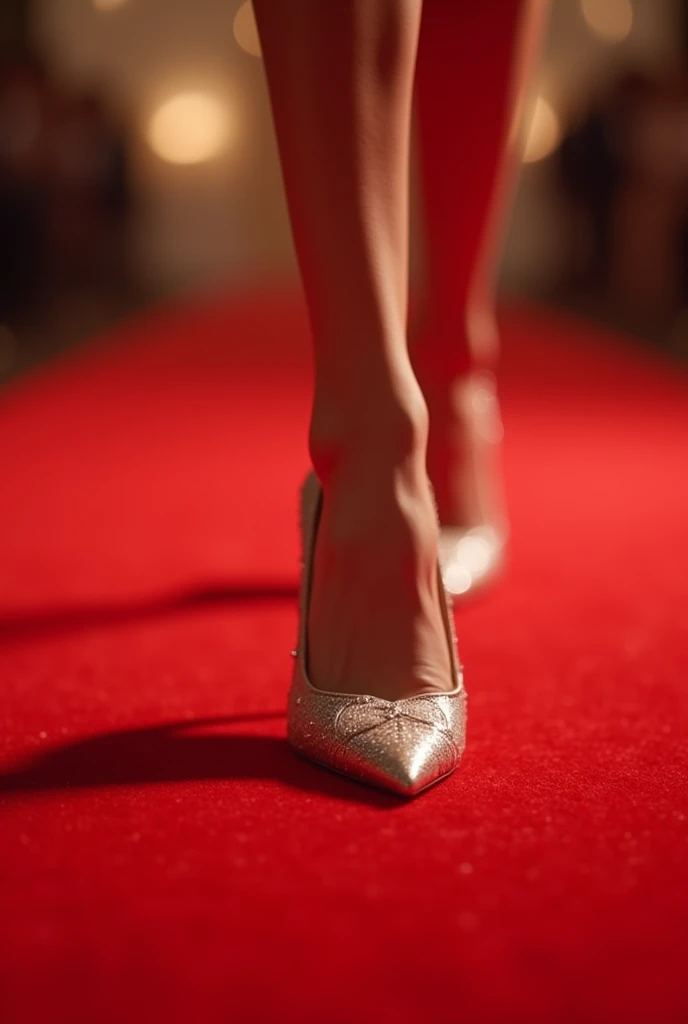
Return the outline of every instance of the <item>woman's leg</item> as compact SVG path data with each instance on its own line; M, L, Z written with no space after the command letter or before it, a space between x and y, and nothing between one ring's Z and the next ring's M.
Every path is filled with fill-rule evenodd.
M410 363L406 340L408 237L408 177L410 118L421 0L254 0L294 237L310 315L314 347L315 391L309 439L312 461L323 488L324 502L317 538L309 620L309 668L314 684L328 690L372 693L389 699L452 688L448 647L440 609L437 581L437 527L426 471L427 409Z
M490 436L498 438L499 424L485 371L494 370L498 348L494 311L494 267L506 207L517 168L513 126L536 56L548 0L426 0L419 43L416 92L425 224L427 280L419 320L412 338L412 357L430 409L429 473L434 482L442 523L471 527L498 515L497 468Z

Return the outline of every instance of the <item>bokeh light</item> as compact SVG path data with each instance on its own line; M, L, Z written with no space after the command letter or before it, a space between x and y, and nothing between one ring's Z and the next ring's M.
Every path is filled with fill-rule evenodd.
M253 56L260 57L262 53L259 36L251 0L246 0L238 10L234 20L233 28L235 39L242 49Z
M223 150L228 140L228 124L227 111L217 97L205 92L185 92L173 96L160 105L151 118L147 133L148 142L155 153L164 160L176 164L195 164L211 160Z
M547 157L556 149L561 137L561 125L555 110L549 102L540 95L534 105L530 122L526 134L523 152L523 163L534 163Z
M96 10L102 12L109 12L117 9L125 5L129 0L92 0L93 5Z
M632 30L634 17L631 0L581 0L581 11L590 31L604 41L610 43L617 43L626 39Z

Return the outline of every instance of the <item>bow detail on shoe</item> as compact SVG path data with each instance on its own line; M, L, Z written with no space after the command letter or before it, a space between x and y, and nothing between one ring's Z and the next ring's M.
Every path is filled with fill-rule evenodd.
M440 734L450 744L453 751L458 756L453 734L445 712L438 704L437 695L426 695L399 701L390 701L370 696L358 696L340 708L336 716L334 725L336 734L346 742L389 723L403 720L425 730L429 729Z

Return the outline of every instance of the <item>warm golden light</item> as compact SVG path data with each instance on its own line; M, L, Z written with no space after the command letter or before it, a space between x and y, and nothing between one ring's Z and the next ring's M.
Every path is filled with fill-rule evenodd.
M532 163L543 159L550 155L556 148L561 138L561 128L557 114L549 102L540 96L535 103L526 136L523 157L524 163Z
M233 29L235 38L239 45L249 54L258 57L262 55L259 37L251 0L246 0L238 10L234 20Z
M452 564L446 569L443 577L445 585L452 593L458 596L467 592L471 587L473 580L472 575L466 567L456 564Z
M627 38L633 27L633 9L631 0L581 0L581 10L588 27L593 33L606 42L613 43L620 42Z
M93 5L96 10L104 12L108 12L116 9L124 5L128 0L92 0Z
M166 101L158 108L151 119L147 134L148 142L155 153L163 159L174 164L194 164L207 161L218 155L226 145L228 134L227 112L218 99L209 93L190 92L177 94Z

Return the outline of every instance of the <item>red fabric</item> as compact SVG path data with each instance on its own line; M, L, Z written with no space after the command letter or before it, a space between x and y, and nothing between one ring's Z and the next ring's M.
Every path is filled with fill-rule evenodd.
M469 740L464 765L452 778L410 804L363 788L299 760L285 747L283 710L296 622L296 489L306 462L304 435L309 387L304 314L295 302L203 303L155 314L17 385L0 406L3 497L0 509L0 675L3 695L0 830L0 1019L6 1024L35 1022L371 1022L680 1022L688 1016L688 893L686 608L688 387L672 367L580 325L522 311L506 317L502 389L513 538L509 576L489 594L457 610L457 625L469 690Z

